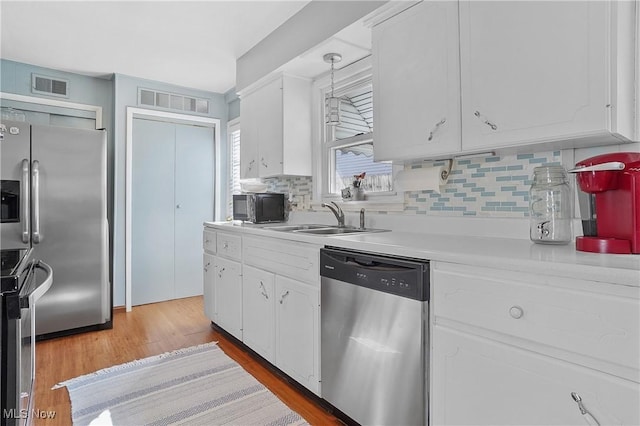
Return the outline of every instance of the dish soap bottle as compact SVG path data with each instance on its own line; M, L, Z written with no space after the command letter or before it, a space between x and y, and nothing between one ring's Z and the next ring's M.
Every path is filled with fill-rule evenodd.
M533 181L530 189L529 198L530 232L530 238L534 243L549 244L569 244L572 240L572 203L573 199L567 173L562 166L542 166L534 169Z

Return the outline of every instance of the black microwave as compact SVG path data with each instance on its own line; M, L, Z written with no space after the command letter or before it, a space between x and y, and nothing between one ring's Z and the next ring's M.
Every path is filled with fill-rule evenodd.
M283 222L287 220L288 209L286 207L286 201L285 194L281 193L247 193L245 194L233 195L233 219L247 222L258 223Z

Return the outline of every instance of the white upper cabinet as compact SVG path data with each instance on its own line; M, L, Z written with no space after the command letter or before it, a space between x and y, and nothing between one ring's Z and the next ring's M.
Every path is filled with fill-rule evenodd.
M559 142L556 147L600 145L634 139L635 128L633 113L634 69L633 33L635 14L633 2L602 2L586 1L556 2L534 1L506 1L494 2L460 1L460 31L462 110L462 149L468 151L552 142Z
M241 96L241 178L267 177L285 175L311 175L311 84L309 80L286 75L281 75L257 87L244 90Z
M573 1L559 2L537 1L423 1L389 18L389 13L372 18L374 112L375 116L374 147L376 160L400 160L441 157L450 154L516 149L525 146L535 146L539 149L556 149L616 144L640 139L637 115L638 90L636 28L639 14L637 1Z
M458 20L458 2L437 2L425 1L414 6L373 27L373 79L375 124L374 141L376 160L393 160L410 159L460 151L460 83Z

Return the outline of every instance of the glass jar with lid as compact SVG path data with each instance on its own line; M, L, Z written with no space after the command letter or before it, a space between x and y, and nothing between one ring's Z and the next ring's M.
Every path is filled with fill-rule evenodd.
M534 243L551 244L569 244L572 240L572 221L573 211L572 207L573 197L567 174L563 166L542 166L534 169L533 181L529 193L530 238Z

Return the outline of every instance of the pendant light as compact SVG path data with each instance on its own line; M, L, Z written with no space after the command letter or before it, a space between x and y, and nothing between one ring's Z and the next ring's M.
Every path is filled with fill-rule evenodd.
M342 60L342 56L337 53L328 53L323 56L324 61L331 64L331 96L326 99L326 124L333 126L339 125L341 122L340 105L341 103L340 98L334 97L334 64Z

